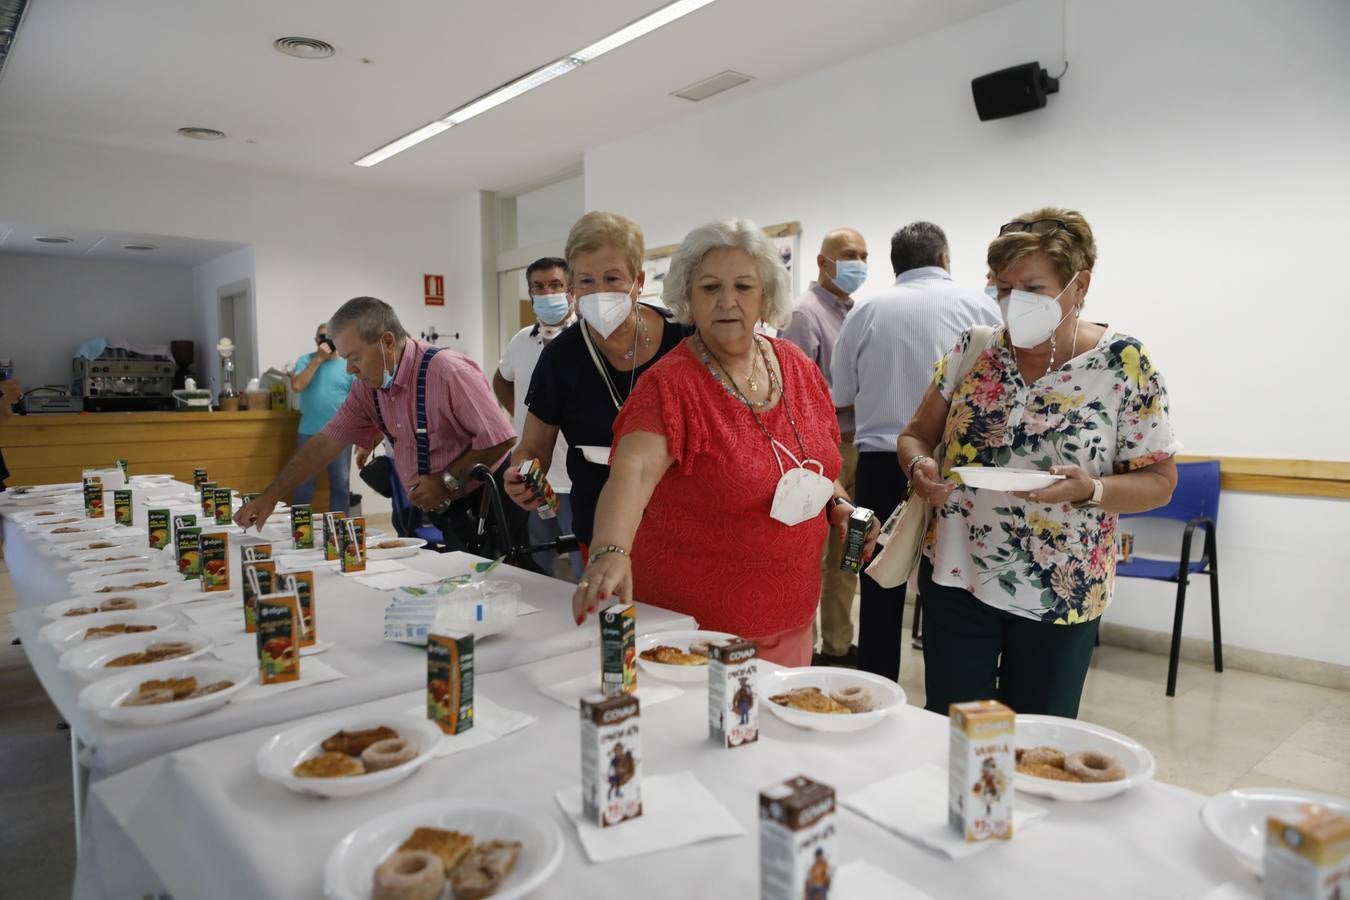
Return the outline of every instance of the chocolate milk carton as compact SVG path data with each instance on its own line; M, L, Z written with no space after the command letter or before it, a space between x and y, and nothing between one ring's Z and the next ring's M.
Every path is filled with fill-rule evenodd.
M985 700L950 705L949 786L949 824L970 843L993 839L1008 840L1013 836L1012 814L1014 793L1015 749L1015 715L1012 709L997 701Z
M737 639L711 644L708 666L709 728L711 738L721 746L730 748L756 741L758 737L757 646L752 640Z
M636 653L636 610L632 604L617 604L601 611L598 617L601 631L601 690L603 694L633 693L637 690Z
M1341 900L1350 896L1350 819L1327 811L1313 808L1304 816L1268 818L1263 865L1263 887L1266 900Z
M585 817L599 827L608 827L642 815L642 806L640 789L641 753L638 698L622 693L611 695L595 695L580 699L581 741L581 790Z
M836 805L834 788L802 776L798 776L760 792L760 900L826 900L837 868L836 843Z

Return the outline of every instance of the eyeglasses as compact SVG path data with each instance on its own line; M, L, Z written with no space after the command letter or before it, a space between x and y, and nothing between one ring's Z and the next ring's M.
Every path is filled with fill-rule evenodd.
M1017 232L1029 232L1035 235L1048 235L1060 230L1069 230L1068 223L1058 219L1040 219L1030 222L1014 221L1004 224L999 230L999 236Z

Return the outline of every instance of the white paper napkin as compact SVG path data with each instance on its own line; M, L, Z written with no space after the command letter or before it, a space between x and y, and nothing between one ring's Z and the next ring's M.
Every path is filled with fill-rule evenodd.
M948 825L948 772L946 768L929 764L877 782L843 798L843 805L888 830L941 852L953 859L964 858L1001 842L996 840L968 843ZM1014 835L1048 814L1046 809L1015 796L1013 814Z
M490 743L500 738L534 724L539 718L529 714L505 708L480 695L475 695L473 702L473 727L466 732L456 735L442 735L433 753L433 757L443 757L452 755ZM425 716L427 711L423 704L408 709L408 714L416 716Z
M584 818L580 785L558 792L556 798L564 813L573 821L584 849L592 862L601 863L674 848L711 839L743 835L744 829L719 799L706 789L691 772L685 771L667 775L646 776L641 779L642 815L604 829Z
M212 654L223 661L235 665L250 667L257 667L257 652L256 635L245 633L241 625L237 632L225 638L211 648ZM312 645L301 647L300 651L303 660L307 661L310 657L326 651L336 646L336 642L319 640ZM302 672L307 663L302 661Z
M838 868L831 884L831 900L877 900L882 897L888 900L934 900L930 895L865 860L856 860Z
M601 689L600 673L596 671L566 681L538 686L539 691L576 711L580 698L598 693ZM678 696L683 692L679 688L669 685L655 683L651 680L640 678L636 695L643 709Z
M1227 882L1207 893L1201 900L1260 900L1262 893L1255 882L1248 884L1241 884L1234 882Z
M347 677L323 661L312 657L303 657L301 664L301 678L296 681L265 685L254 683L231 698L231 703L243 703L274 696L289 691Z
M343 577L359 579L367 576L398 572L408 568L401 563L394 560L368 560L364 571L348 573L339 572ZM335 567L338 561L333 561Z
M412 586L432 583L440 580L442 576L424 572L416 569L404 568L398 571L376 574L369 574L372 570L373 565L383 561L378 560L368 564L367 574L354 579L362 585L379 590L390 591L406 586Z
M240 630L243 630L243 613L242 600L237 603L232 600L222 603L205 603L191 605L177 611L198 625L209 626L224 622L237 623Z

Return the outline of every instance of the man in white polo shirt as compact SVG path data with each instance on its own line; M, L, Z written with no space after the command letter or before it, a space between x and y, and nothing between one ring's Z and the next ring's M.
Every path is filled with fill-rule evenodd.
M527 287L536 316L536 323L520 330L509 342L493 379L493 391L502 406L512 414L517 435L523 434L526 413L525 400L535 368L545 345L576 321L575 312L568 298L569 279L566 261L555 257L544 257L530 264L526 271ZM571 484L566 468L567 444L560 432L553 458L558 464L551 466L547 478L560 502L557 518L542 520L536 511L529 515L528 530L531 543L540 544L555 540L561 535L572 533ZM535 554L535 560L545 573L552 575L556 570L557 555L551 552ZM579 552L570 555L573 573L578 575L583 569Z
M897 440L932 380L935 362L953 348L962 332L976 324L1000 325L999 307L984 292L955 284L950 275L950 253L944 231L930 222L915 222L903 227L892 236L891 259L896 283L853 310L846 318L832 357L832 395L837 408L854 413L857 449L856 504L873 510L884 520L905 497L908 482L897 457ZM885 590L869 577L861 578L858 668L895 680L899 675L905 585Z

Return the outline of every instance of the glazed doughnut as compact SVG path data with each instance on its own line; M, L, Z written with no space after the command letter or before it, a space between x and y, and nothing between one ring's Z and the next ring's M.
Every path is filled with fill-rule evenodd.
M434 900L440 896L444 888L445 876L442 860L433 853L425 851L397 851L389 856L375 871L372 895L373 900Z
M711 641L707 640L697 640L689 644L688 653L706 657L711 656Z
M859 713L871 711L874 706L870 689L861 685L851 685L831 691L829 696L837 702L849 708L852 713Z
M1093 782L1106 782L1124 779L1127 775L1120 761L1112 755L1098 751L1086 750L1069 754L1066 758L1064 767L1067 772L1084 781Z
M368 772L391 768L409 762L418 756L417 747L411 742L396 738L391 738L371 744L361 754L361 759Z
M1057 766L1041 762L1028 762L1024 760L1016 764L1016 771L1023 774L1043 779L1078 783L1080 779Z
M1019 748L1016 752L1016 757L1018 764L1037 765L1048 765L1060 769L1064 769L1066 756L1064 752L1056 748L1048 746L1039 746L1031 748Z

